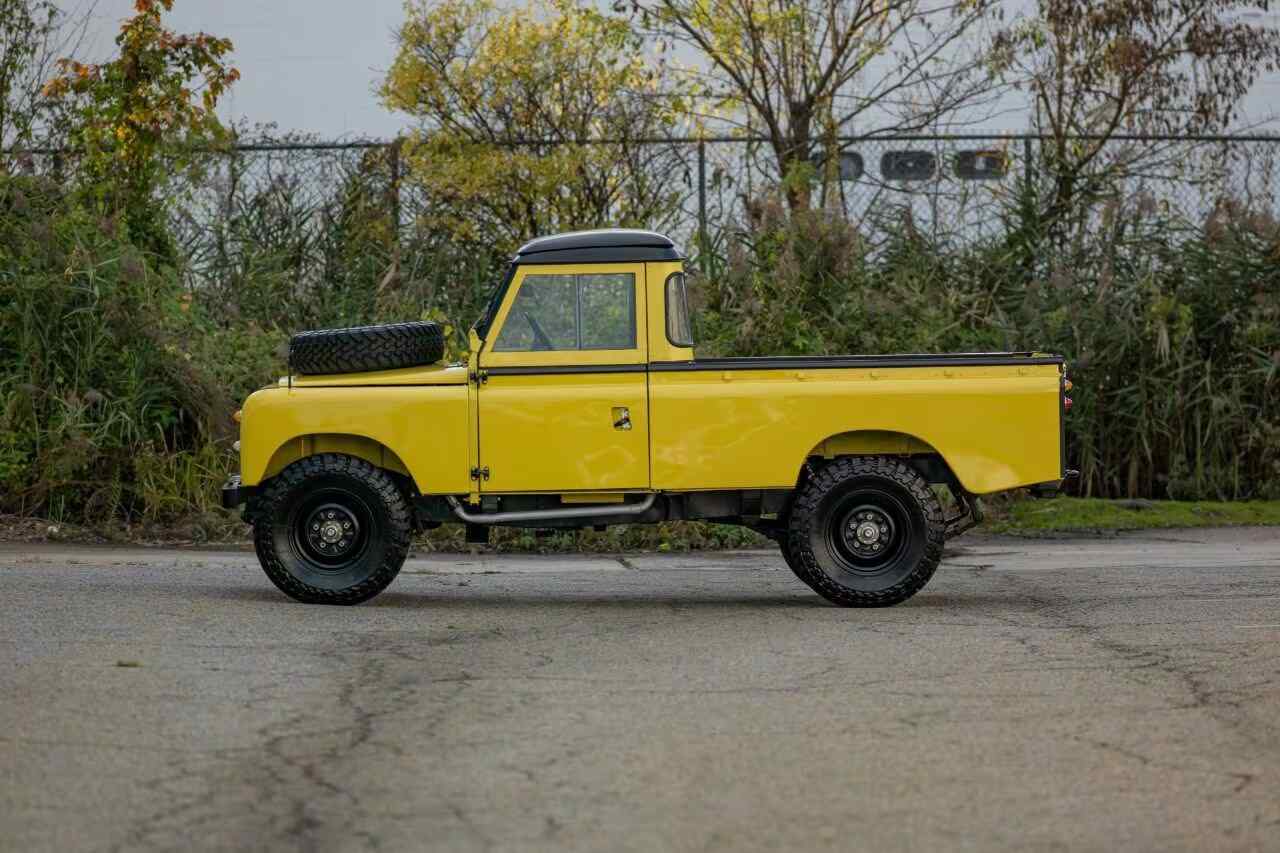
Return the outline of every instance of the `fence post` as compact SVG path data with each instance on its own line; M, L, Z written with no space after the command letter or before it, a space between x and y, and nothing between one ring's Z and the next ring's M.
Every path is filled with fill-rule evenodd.
M704 139L699 139L697 153L698 165L698 242L699 262L702 272L706 274L708 267L707 258L707 210L706 187L706 144Z
M1024 181L1029 188L1031 182L1032 168L1032 139L1029 135L1024 138Z
M398 249L400 236L401 216L400 188L401 182L401 155L402 139L398 136L389 146L389 158L390 182L389 191L390 221L394 246Z

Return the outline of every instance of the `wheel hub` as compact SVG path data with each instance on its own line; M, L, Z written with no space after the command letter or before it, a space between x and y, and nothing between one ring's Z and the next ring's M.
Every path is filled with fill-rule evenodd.
M341 557L351 550L358 538L360 530L359 523L354 514L340 504L325 504L312 512L305 523L307 541L316 552L322 555L332 557Z
M842 533L846 545L858 556L867 557L878 556L886 550L893 540L894 526L888 515L874 507L865 505L857 508L847 517Z
M857 525L856 532L857 537L860 543L864 545L869 545L879 541L880 537L880 530L874 523L865 521Z
M327 521L320 526L320 536L323 541L327 543L332 544L340 541L342 537L342 526L335 521Z

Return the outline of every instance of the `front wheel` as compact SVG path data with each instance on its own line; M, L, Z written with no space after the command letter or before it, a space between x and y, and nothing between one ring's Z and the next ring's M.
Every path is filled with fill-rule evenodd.
M821 595L837 605L866 607L887 606L903 602L921 589L932 576L940 560L945 539L945 524L940 502L924 478L905 462L883 457L847 457L836 460L817 471L799 491L790 515L784 551L798 576Z
M410 509L404 495L387 473L360 459L339 454L317 454L292 463L270 482L256 501L254 525L255 549L266 575L284 594L306 603L356 604L376 596L395 579L407 555L412 530Z

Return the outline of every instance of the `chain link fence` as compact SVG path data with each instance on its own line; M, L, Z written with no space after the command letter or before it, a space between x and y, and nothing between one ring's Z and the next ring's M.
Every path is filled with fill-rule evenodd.
M381 219L395 240L414 236L415 224L435 201L406 171L400 142L293 140L241 144L200 158L197 169L173 173L167 188L174 231L195 272L225 263L239 241L252 240L302 252L327 250L314 244L322 231L344 222L354 208ZM823 188L815 198L859 227L871 240L902 227L939 241L962 242L999 232L1014 195L1029 184L1051 193L1053 140L1032 134L885 136L841 139L835 156L815 155L814 166ZM1202 225L1225 200L1280 219L1280 136L1169 137L1113 136L1103 144L1087 170L1095 179L1093 202L1098 209L1167 217L1194 225ZM748 223L751 202L778 185L764 138L713 137L647 140L646 144L668 148L666 184L678 187L679 204L665 227L690 250L716 250L716 236ZM75 165L62 152L8 152L5 169L47 174L65 181ZM1094 141L1083 137L1067 143L1085 146ZM337 256L320 260L322 266L340 262Z

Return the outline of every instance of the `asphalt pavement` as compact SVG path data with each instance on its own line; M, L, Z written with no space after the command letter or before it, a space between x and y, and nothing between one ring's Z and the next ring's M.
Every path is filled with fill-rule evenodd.
M759 552L611 557L415 556L388 592L364 606L343 608L294 604L269 585L250 553L0 545L0 850L502 850L1280 850L1280 529L1187 530L1098 540L1028 541L977 537L954 540L932 584L905 606L847 611L828 605L794 579L776 554Z

